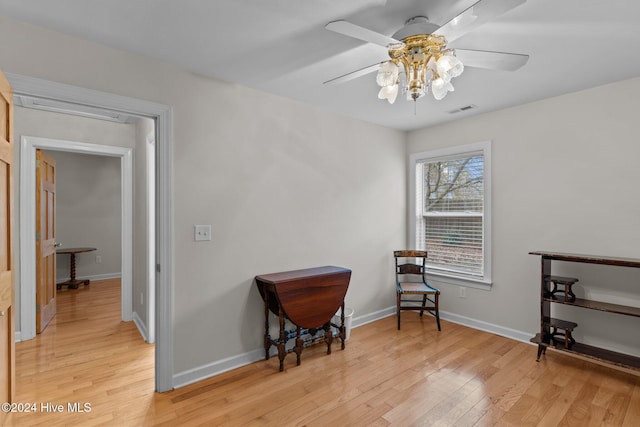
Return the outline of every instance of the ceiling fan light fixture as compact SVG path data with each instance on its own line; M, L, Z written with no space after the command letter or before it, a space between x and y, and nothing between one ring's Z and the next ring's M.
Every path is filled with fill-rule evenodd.
M395 32L391 37L351 23L344 20L330 22L324 27L329 30L369 43L387 47L389 60L385 63L394 64L402 70L393 86L401 85L407 99L415 101L426 94L431 86L431 91L437 100L443 99L447 93L454 90L451 80L463 73L465 66L471 67L509 71L514 71L525 65L530 56L521 54L463 49L458 50L459 58L452 49L446 48L448 42L454 41L483 24L525 3L528 0L474 0L472 5L443 25L435 25L425 16L416 16L406 21L404 27ZM378 83L382 88L379 93L380 98L392 101L387 95L393 90L388 83L393 78L383 73L377 76ZM324 82L332 83L358 77L376 69L373 65Z
M432 92L436 100L443 99L449 91L453 91L451 79L461 75L464 69L463 63L455 55L454 51L446 48L447 41L444 36L433 34L418 34L405 37L401 43L395 43L389 46L389 60L381 65L376 80L379 85L384 87L389 85L391 81L401 83L407 99L415 101L427 94L428 87L432 86ZM389 100L382 88L379 94L379 98ZM399 68L402 67L404 76L400 77Z

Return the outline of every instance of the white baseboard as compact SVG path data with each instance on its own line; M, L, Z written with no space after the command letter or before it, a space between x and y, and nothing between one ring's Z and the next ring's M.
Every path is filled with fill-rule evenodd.
M78 280L87 280L87 279L91 281L96 280L103 280L116 278L120 278L123 276L119 271L115 273L110 273L94 275L80 276L75 277ZM57 278L56 281L58 283L70 280L70 277L63 278Z
M173 385L176 389L220 374L264 359L264 347L242 354L224 359L179 373L173 376Z
M14 342L21 342L22 340L21 335L21 331L15 331L14 338Z
M491 333L525 343L530 343L530 339L535 335L535 333L519 331L517 330L478 320L452 313L440 311L440 318L447 321Z
M371 313L360 316L357 316L352 319L352 328L354 328L391 316L396 314L396 306L381 310Z
M137 312L133 311L133 321L139 331L145 342L149 342L147 329L146 326L142 320L139 316Z

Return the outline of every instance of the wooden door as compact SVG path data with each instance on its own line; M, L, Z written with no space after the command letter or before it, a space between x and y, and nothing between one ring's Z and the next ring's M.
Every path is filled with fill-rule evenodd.
M12 232L13 228L13 101L12 89L4 75L0 70L0 402L13 402L15 394L15 378L14 309L14 286ZM0 412L0 425L4 415Z
M56 313L56 273L55 228L55 159L41 150L37 150L36 157L36 261L36 332L41 334Z

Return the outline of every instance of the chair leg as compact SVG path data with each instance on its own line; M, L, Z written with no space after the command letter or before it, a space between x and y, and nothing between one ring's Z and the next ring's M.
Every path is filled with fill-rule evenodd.
M441 331L441 328L439 314L439 292L435 294L434 303L435 301L435 315L437 323L438 331Z
M422 309L420 311L420 317L422 317L424 313L425 310L424 309L426 305L427 299L427 295L425 294L423 295L422 304Z
M399 292L397 292L397 329L400 330L400 321L401 303L401 293Z

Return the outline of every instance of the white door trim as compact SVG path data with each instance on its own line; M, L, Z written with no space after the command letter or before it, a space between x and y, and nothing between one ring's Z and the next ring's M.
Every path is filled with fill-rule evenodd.
M172 148L173 143L172 126L172 108L166 105L97 91L20 75L5 73L16 95L27 95L72 103L82 106L88 106L155 119L156 125L156 176L157 230L156 247L157 251L156 304L156 324L155 369L156 391L167 391L173 389L173 255ZM24 236L19 236L21 247Z
M147 285L147 341L154 344L156 335L155 318L156 288L155 284L156 268L156 186L155 178L156 176L155 139L155 131L146 136L146 189L147 233Z
M35 315L36 297L36 262L35 258L36 224L35 197L36 181L36 150L40 149L107 156L121 158L121 257L122 281L121 304L121 316L123 321L132 321L133 233L133 181L132 148L120 147L27 136L22 136L20 150L20 268L21 279L20 284L20 306L21 340L33 339L36 335Z

